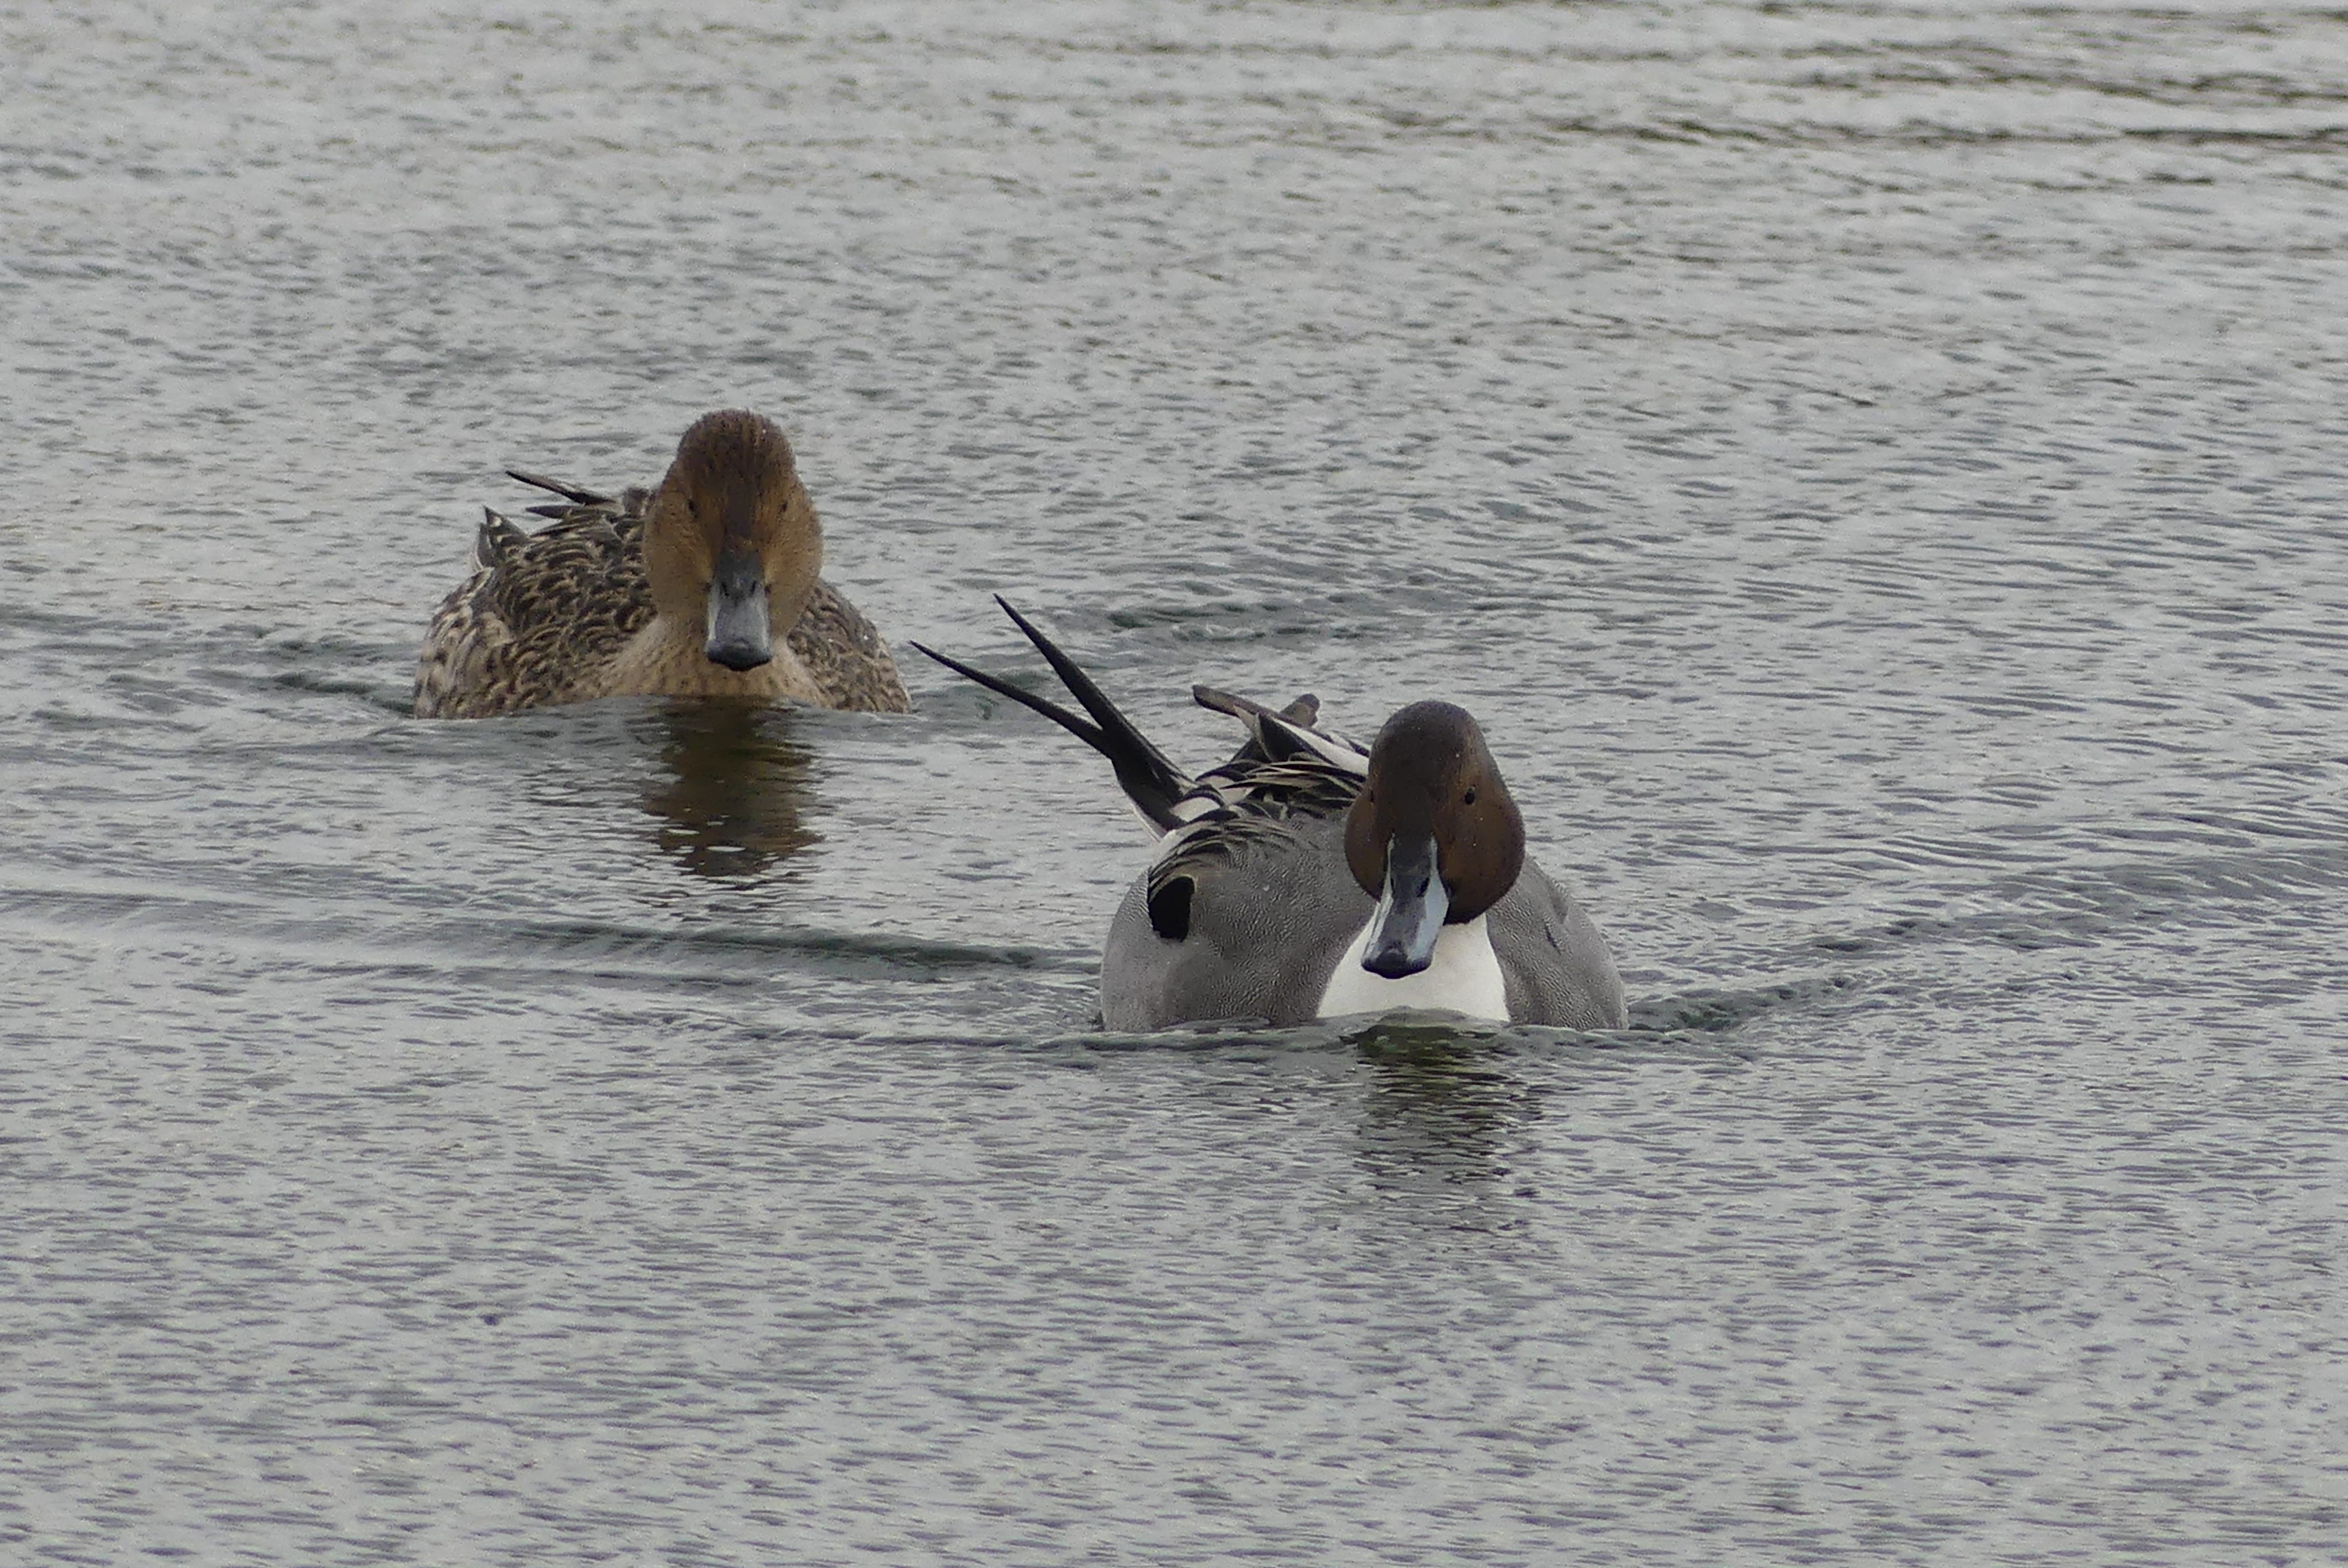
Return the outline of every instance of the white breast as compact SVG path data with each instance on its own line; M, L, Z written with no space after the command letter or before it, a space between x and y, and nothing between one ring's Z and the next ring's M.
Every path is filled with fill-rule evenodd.
M1472 921L1442 928L1428 968L1399 979L1386 979L1361 967L1372 933L1369 920L1336 963L1319 1003L1316 1016L1325 1018L1403 1009L1440 1009L1501 1022L1508 1021L1505 982L1482 915Z

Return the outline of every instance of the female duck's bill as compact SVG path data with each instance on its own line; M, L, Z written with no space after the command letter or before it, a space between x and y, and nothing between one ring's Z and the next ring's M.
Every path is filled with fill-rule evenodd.
M415 700L418 717L471 717L613 695L724 696L894 712L910 707L886 646L859 611L821 579L823 533L783 432L764 417L734 409L705 415L687 430L660 486L613 497L516 471L515 477L561 496L564 504L531 508L554 522L533 536L491 511L477 540L473 575L440 606L419 659Z
M1102 1011L1110 1028L1148 1030L1196 1020L1253 1018L1279 1024L1403 1007L1444 1009L1482 1018L1592 1029L1625 1023L1623 992L1610 954L1586 913L1526 856L1522 819L1471 716L1451 703L1416 702L1393 716L1370 751L1316 725L1317 703L1307 697L1280 712L1201 686L1193 698L1247 723L1251 739L1230 761L1194 778L1176 769L1062 651L1006 604L1003 606L1090 715L1089 719L916 643L922 652L993 691L1051 718L1109 758L1134 808L1160 837L1159 849L1113 918L1102 962Z
M769 588L757 560L745 551L721 553L713 572L706 597L705 656L735 671L747 671L768 663L773 659Z

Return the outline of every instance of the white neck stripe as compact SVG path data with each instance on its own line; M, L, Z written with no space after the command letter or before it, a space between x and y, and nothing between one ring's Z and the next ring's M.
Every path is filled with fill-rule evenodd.
M1399 979L1386 979L1360 967L1372 937L1374 914L1334 965L1319 1002L1315 1016L1325 1018L1406 1008L1458 1012L1469 1017L1508 1022L1505 982L1483 917L1441 928L1428 968Z

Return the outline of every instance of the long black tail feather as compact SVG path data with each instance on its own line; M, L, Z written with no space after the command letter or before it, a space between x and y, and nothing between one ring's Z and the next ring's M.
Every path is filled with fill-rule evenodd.
M1064 707L917 642L912 647L957 673L1053 721L1107 757L1121 787L1141 815L1162 833L1182 825L1172 807L1193 788L1196 782L1173 765L1116 706L1076 662L998 594L996 602L1041 653L1091 718L1090 723Z
M613 497L558 480L520 470L507 469L509 477L532 487L561 496L571 502L581 506L601 506L612 504Z

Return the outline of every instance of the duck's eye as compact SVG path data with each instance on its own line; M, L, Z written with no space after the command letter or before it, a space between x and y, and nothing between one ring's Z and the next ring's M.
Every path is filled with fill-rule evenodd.
M1477 790L1471 785L1465 792L1463 798L1463 804L1473 805L1477 800Z

